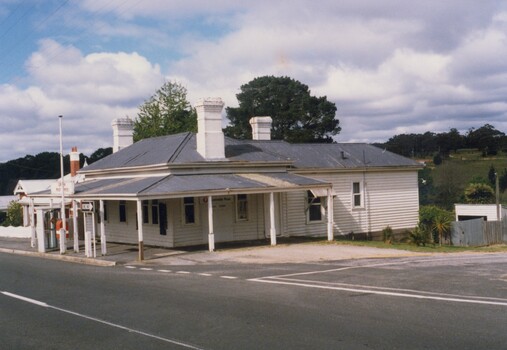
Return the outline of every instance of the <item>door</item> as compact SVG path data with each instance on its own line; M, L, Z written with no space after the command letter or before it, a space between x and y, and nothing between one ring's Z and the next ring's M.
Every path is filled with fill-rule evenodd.
M213 217L214 227L215 241L220 242L233 241L233 215L234 217L233 205L234 201L232 196L225 196L223 197L213 197Z

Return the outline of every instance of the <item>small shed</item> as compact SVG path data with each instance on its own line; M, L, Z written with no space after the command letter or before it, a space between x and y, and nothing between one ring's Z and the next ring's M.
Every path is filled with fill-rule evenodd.
M499 212L496 204L455 204L456 221L463 221L477 219L482 219L485 221L499 221L507 215L507 208L504 206L500 206ZM497 215L500 214L500 217Z

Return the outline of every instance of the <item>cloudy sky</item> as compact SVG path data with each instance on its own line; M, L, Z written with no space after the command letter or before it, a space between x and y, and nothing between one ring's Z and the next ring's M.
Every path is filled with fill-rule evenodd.
M202 97L222 97L227 106L236 106L239 87L260 75L289 76L308 85L314 95L323 96L336 103L342 132L336 139L341 142L370 142L385 141L394 134L431 131L442 132L454 127L462 131L488 123L507 133L507 2L500 0L433 0L417 1L395 0L279 0L237 1L233 0L0 0L0 162L46 151L58 151L58 115L63 115L64 148L66 153L73 146L88 155L98 148L112 146L111 120L127 115L135 118L138 107L167 80L177 81L187 86L191 103Z

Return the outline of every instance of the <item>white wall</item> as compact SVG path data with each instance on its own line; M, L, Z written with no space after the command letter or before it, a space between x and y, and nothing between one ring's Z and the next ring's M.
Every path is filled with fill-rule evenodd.
M487 217L487 221L497 221L497 206L494 204L455 204L456 222L459 216L483 216ZM501 218L507 215L507 209L501 206L501 210L500 214Z
M419 213L419 203L417 171L405 171L356 173L304 174L306 176L332 183L334 194L334 234L340 234L378 232L389 225L393 230L410 229L417 225ZM306 223L305 204L305 192L287 193L287 205L286 234L293 235L325 236L327 232L325 217L321 223ZM364 185L362 194L364 203L363 208L352 208L352 182L360 182Z
M31 238L31 227L11 227L13 226L5 227L1 227L0 225L0 237L19 238Z

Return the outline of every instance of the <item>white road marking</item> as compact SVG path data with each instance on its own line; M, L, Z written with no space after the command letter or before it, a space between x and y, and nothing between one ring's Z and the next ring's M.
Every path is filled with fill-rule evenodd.
M157 271L167 273L169 273L173 271L169 270L162 269Z
M125 268L130 269L135 269L138 267L132 266L125 266Z
M1 292L1 293L7 296L14 298L30 303L40 306L45 307L49 307L49 305L43 302L38 301L30 298L24 297L19 295L4 291Z
M206 273L198 273L198 275L203 276L209 277L213 275L212 274Z
M417 294L381 291L370 289L364 289L340 287L318 285L306 283L300 283L278 280L259 279L249 279L248 281L265 283L276 284L290 285L311 288L334 290L361 293L365 293L389 296L404 297L408 298L436 300L465 303L482 304L503 306L507 306L507 301L503 302L483 300L475 300L463 298L455 298L441 297Z
M323 270L318 270L288 274L259 277L260 278L282 278L287 277L307 275L323 273L342 271L354 269L373 268L385 266L400 265L415 263L434 262L442 261L449 262L453 260L468 260L466 261L475 260L480 260L489 259L492 257L483 255L477 256L468 256L449 257L439 258L433 258L430 260L423 259L415 260L401 261L397 261L385 263L380 263L365 265L361 265L347 266L333 269Z
M147 271L151 271L154 269L152 268L140 268L140 270Z
M180 274L190 274L190 272L186 271L178 271L175 273Z
M237 279L237 277L231 276L220 276L220 278L227 279Z
M300 283L313 283L317 285L340 286L346 288L370 289L383 291L404 292L426 295L431 295L444 297L459 298L475 299L491 301L495 300L502 302L507 302L507 299L503 298L489 297L476 296L470 295L461 295L455 294L434 292L428 291L409 289L398 288L382 287L373 286L356 284L351 284L336 282L327 282L311 280L306 280L286 278L281 278L272 280L276 280L285 281L291 282Z
M180 346L185 348L199 350L203 350L202 348L186 343L179 341L158 336L134 329L123 326L110 322L93 317L82 314L72 311L49 305L49 304L29 298L15 294L4 291L0 292L7 296L30 303L40 306L53 309L62 312L83 318L127 331L131 333L134 333L159 340L165 342Z

